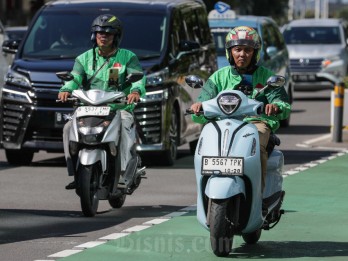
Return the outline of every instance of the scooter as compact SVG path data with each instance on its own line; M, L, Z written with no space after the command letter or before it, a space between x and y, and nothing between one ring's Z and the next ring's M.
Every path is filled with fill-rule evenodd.
M203 227L210 231L211 248L216 256L228 256L232 249L233 237L240 234L247 244L255 244L259 240L262 230L269 230L275 226L284 212L281 207L285 193L282 188L282 173L284 162L284 158L281 151L274 149L274 145L279 145L280 141L275 135L270 138L273 143L267 165L267 175L265 187L262 194L261 189L261 167L258 131L254 124L244 122L245 115L256 116L262 114L264 104L254 99L267 88L278 88L284 85L285 79L281 76L272 76L267 80L267 85L257 92L253 98L249 98L245 93L251 94L247 87L243 91L237 90L222 91L218 96L202 103L202 113L208 121L203 128L199 138L194 157L194 163L197 187L197 219ZM203 82L198 76L190 75L185 78L186 83L192 88L203 88ZM187 114L193 114L192 110L188 109Z
M131 195L139 185L142 179L145 175L145 167L141 167L141 160L135 149L135 144L131 152L132 156L129 162L125 173L121 174L120 153L121 115L119 110L112 112L107 104L112 103L126 103L125 93L118 91L107 92L100 90L83 90L82 85L81 88L72 92L72 98L67 98L74 103L74 112L71 118L72 124L69 135L69 148L71 156L76 162L75 173L75 179L77 183L76 192L80 198L80 202L83 214L88 217L92 217L96 214L100 200L108 200L110 204L113 208L119 208L123 206L127 195ZM139 80L143 77L143 73L129 74L124 84L135 82ZM57 72L57 77L64 81L69 81L74 80L73 75L69 72Z

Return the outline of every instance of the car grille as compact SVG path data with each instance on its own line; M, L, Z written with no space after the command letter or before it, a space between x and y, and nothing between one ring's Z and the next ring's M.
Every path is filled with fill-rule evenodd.
M308 59L305 58L301 59L291 59L290 62L290 67L292 72L300 72L306 73L310 72L315 73L320 71L323 59Z
M134 111L135 118L137 123L137 131L142 144L147 144L160 143L161 139L161 125L162 127L161 121L162 109L161 102L141 102L137 104L137 105Z
M20 136L23 129L27 124L27 120L29 119L29 115L31 112L30 106L20 105L8 102L4 102L3 105L3 137L4 141L17 143L18 136Z

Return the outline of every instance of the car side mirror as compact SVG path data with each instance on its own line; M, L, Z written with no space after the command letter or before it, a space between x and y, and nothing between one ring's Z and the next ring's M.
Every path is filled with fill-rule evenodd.
M200 48L200 44L194 41L190 41L184 40L186 41L181 41L179 44L179 50L183 52L189 52Z
M185 77L185 81L188 86L194 89L197 89L202 88L203 84L203 80L199 77L195 75L190 75Z
M197 51L200 49L200 44L198 42L185 40L179 43L179 51L180 51L175 59L180 59L183 55Z
M17 53L20 42L20 40L5 40L2 45L2 51L5 53L13 54Z

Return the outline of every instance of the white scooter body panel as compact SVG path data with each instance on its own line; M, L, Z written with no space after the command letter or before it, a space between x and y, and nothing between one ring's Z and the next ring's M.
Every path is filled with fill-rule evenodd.
M79 164L84 165L86 166L91 165L99 161L101 162L103 172L104 171L106 171L107 165L107 155L105 150L98 149L94 149L90 150L90 149L83 148L83 149L79 151Z
M121 115L119 111L116 114L105 132L104 136L101 142L101 143L105 143L114 142L117 147L119 141L118 137L120 136L121 128ZM72 117L72 124L69 135L69 141L79 142L79 140L77 122L76 112L75 112Z

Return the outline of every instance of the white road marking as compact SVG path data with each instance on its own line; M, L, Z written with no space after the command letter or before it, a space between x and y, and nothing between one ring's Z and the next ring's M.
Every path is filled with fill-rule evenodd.
M154 219L146 222L142 224L146 225L144 224L149 225L154 225L162 223L171 219L167 218L157 218L159 219Z
M129 233L115 233L99 238L101 240L113 240L129 235Z
M152 226L141 225L137 225L132 227L131 227L124 230L121 232L130 232L128 233L134 232L138 232L148 228Z
M70 249L72 250L64 250L48 256L49 257L61 258L69 256L83 251L84 250L76 250Z
M76 248L86 248L84 249L90 248L106 243L106 241L92 241L76 246L74 247Z

